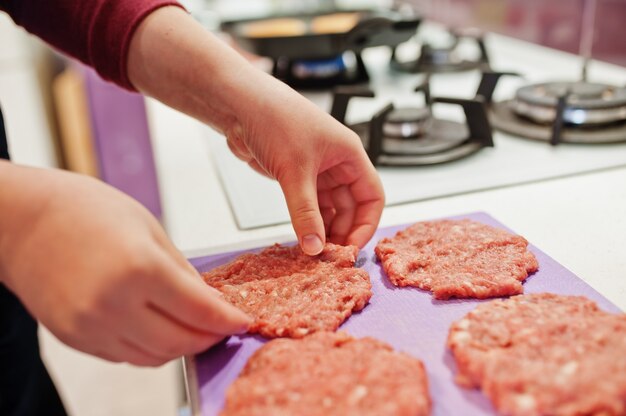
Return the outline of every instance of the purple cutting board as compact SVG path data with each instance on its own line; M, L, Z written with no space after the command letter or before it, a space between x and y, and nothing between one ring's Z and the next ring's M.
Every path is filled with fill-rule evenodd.
M101 179L142 203L153 215L160 219L162 215L162 210L157 176L151 140L148 125L144 99L141 95L127 91L109 82L104 81L93 69L82 66L83 70L91 118L92 130Z
M392 236L407 225L380 228L360 253L356 265L367 270L371 278L373 295L368 306L348 319L340 328L357 337L371 336L386 341L399 350L410 354L422 360L427 368L434 415L494 415L495 411L488 400L478 390L469 390L458 387L453 380L455 369L453 358L445 346L449 326L484 301L472 300L454 300L442 301L434 300L429 292L411 288L396 288L389 283L375 257L374 247L381 238ZM233 382L251 354L266 341L260 336L234 336L194 358L193 364L197 378L197 392L199 411L202 416L213 416L218 414L223 406L226 388ZM529 277L524 285L525 293L548 292L566 295L583 295L597 302L602 309L611 312L621 312L618 308L574 274L532 245L530 249L536 256L539 262L539 271ZM242 252L231 252L191 260L192 264L202 273L236 258ZM451 218L456 219L467 218L500 228L508 229L486 213L474 213Z

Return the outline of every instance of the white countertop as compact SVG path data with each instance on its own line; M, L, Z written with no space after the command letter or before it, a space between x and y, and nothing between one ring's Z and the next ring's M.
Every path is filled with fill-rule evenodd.
M622 309L626 311L626 168L618 168L582 175L428 200L385 208L380 226L385 226L477 211L485 211L510 227L582 278ZM164 212L164 224L175 244L189 256L291 240L295 238L290 225L286 224L243 231L238 229L210 155L210 148L204 126L190 118L149 99L148 109L157 162ZM616 67L616 77L603 80L622 85L626 79L626 75L620 80L620 69ZM573 67L570 76L575 78L580 69ZM550 62L541 71L549 72Z

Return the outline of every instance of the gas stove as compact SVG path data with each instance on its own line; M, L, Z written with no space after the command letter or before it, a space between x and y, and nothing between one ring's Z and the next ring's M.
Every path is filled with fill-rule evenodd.
M396 108L393 104L388 104L374 114L370 120L347 125L359 135L370 159L374 165L401 166L423 166L455 161L473 154L485 147L493 147L492 134L483 100L479 97L475 99L465 99L438 97L432 98L430 92L430 78L426 77L424 81L415 87L413 91L422 93L424 100L423 106L401 106ZM375 97L370 89L362 87L351 88L343 87L334 90L331 115L341 123L346 124L345 118L349 101L354 97ZM434 117L432 109L433 104L449 104L461 106L465 115L465 122Z
M599 82L591 82L584 79L580 81L557 81L536 83L519 87L512 99L493 102L492 96L499 79L505 75L516 75L515 73L494 72L484 72L478 91L490 104L491 112L491 121L494 127L508 133L524 138L546 141L553 145L564 143L599 144L621 142L626 142L626 88Z
M489 56L485 45L483 32L469 28L449 31L446 41L439 45L435 44L431 41L414 38L410 41L392 49L391 67L397 71L413 73L440 73L464 71L489 67ZM472 44L478 52L470 56L461 49L461 41Z
M603 112L598 113L598 101L623 97L623 89L610 86L625 85L626 69L595 61L590 62L588 80L600 80L610 88L597 87L598 82L562 84L568 80L580 79L580 57L494 34L486 34L484 41L490 52L489 59L492 68L513 68L523 75L476 70L440 73L429 76L389 70L391 51L387 46L363 51L363 60L371 77L367 88L354 85L331 91L302 91L306 97L357 132L376 167L385 189L387 206L573 175L626 165L626 143L604 140L603 145L580 145L569 143L574 136L599 142L594 132L620 130L624 123L610 118L621 117L621 105L612 105L616 111L607 119ZM287 222L289 217L282 193L277 183L254 172L231 154L223 138L207 128L212 156L239 228L246 229ZM548 145L554 130L552 115L562 114L561 134L558 147ZM498 114L506 109L509 120L513 120L517 130L503 127ZM522 138L530 133L541 132L541 140ZM585 103L584 120L579 118L580 103ZM559 100L566 96L564 108L559 109ZM522 104L516 107L510 102L519 98ZM550 79L562 80L557 84L545 84ZM490 120L494 130L488 130L486 119Z

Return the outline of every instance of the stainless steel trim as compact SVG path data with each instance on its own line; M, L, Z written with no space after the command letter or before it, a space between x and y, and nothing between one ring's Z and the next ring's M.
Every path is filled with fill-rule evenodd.
M607 124L626 120L626 105L621 107L601 109L566 108L564 114L564 121L569 124L580 125ZM516 100L511 103L516 114L529 118L539 123L550 124L556 119L556 108L539 106Z
M192 416L201 416L201 411L199 399L198 382L196 367L195 356L188 355L183 357L183 367L186 391L191 413Z

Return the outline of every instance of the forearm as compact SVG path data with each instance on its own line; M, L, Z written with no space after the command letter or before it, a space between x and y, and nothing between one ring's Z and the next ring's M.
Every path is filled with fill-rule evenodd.
M128 66L129 77L134 86L143 93L151 96L224 132L237 128L239 117L245 117L246 111L263 111L268 100L279 90L284 90L288 87L257 69L235 51L203 27L184 11L169 6L154 12L143 21L136 32L130 44Z
M15 165L4 161L0 161L0 281L10 286L8 273L6 271L7 259L11 258L13 242L18 235L26 236L35 225L40 215L47 207L47 202L54 191L53 179L47 177L42 170ZM40 261L40 259L33 260Z

